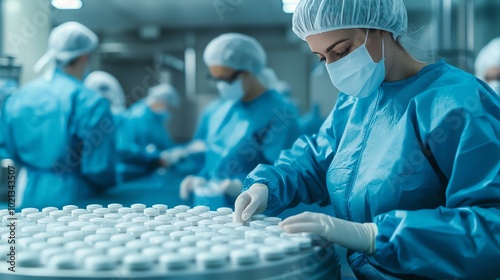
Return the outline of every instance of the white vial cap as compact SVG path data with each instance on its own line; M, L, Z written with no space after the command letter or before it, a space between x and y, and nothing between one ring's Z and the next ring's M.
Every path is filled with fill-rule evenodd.
M115 220L121 219L121 215L115 213L112 213L104 215L105 220L106 219Z
M41 232L33 235L33 239L34 238L38 240L42 240L45 241L49 238L58 236L58 235L54 233L45 232Z
M175 215L175 217L180 221L184 221L189 217L194 216L191 214L186 212L182 212Z
M203 267L207 268L211 268L222 267L226 262L227 255L222 255L206 252L201 252L196 255L196 260L197 264Z
M233 210L231 208L227 207L221 207L217 209L217 212L221 214L219 215L229 215L233 213Z
M263 219L267 217L266 215L262 214L255 214L251 216L251 221L263 220Z
M76 241L71 241L65 244L65 248L71 251L75 251L79 249L85 248L89 248L92 246L87 243L81 240L74 240Z
M187 231L173 231L175 232L171 232L169 235L172 240L179 241L181 237L189 235L193 235L193 232Z
M194 246L198 241L202 240L202 238L198 236L192 235L186 235L188 236L183 236L180 238L180 242L184 244L186 246Z
M113 235L110 237L110 241L115 242L119 244L123 245L130 241L135 240L135 236L134 238L132 235L121 233L122 234L117 234Z
M295 242L289 241L283 241L285 242L276 243L276 246L281 249L287 254L292 254L296 253L300 251L300 244Z
M69 223L68 222L68 226L75 227L73 228L80 229L85 226L90 225L90 222L80 221L74 221Z
M28 214L37 213L39 212L39 209L35 208L25 208L21 210L22 217L26 217Z
M142 250L142 254L149 256L156 260L160 257L159 256L165 253L165 250L161 248L157 247L150 247Z
M131 213L123 215L123 218L127 220L128 221L133 221L131 220L139 216L139 214L137 213Z
M123 207L123 205L118 203L111 203L113 204L108 204L107 208L112 212L115 213L113 212L118 212L119 209Z
M191 261L194 261L197 253L199 253L199 249L194 247L183 247L178 250L179 255L180 254L182 254L190 258Z
M176 206L173 208L182 212L185 212L190 209L190 207L186 205L180 205Z
M93 214L83 214L79 216L78 215L78 220L81 221L88 221L93 218L95 218L99 217Z
M139 216L134 218L133 217L132 221L134 224L139 225L144 225L145 222L150 221L150 218L149 218L145 216Z
M124 257L123 261L123 265L128 269L134 271L141 271L148 270L152 268L154 264L154 259L151 257L146 255L138 254L131 254Z
M212 220L219 224L222 224L223 225L229 222L227 218L228 217L222 216L215 216L217 217L213 217Z
M63 237L67 239L69 241L76 241L80 240L80 241L84 239L85 235L82 231L78 230L71 230L73 231L68 231L63 234Z
M290 239L291 241L299 244L300 249L308 249L312 247L312 242L311 238L305 237L294 237Z
M164 225L164 223L159 221L150 220L145 222L144 221L144 226L145 226L149 229L147 230L153 231L159 226Z
M132 204L130 208L135 212L143 212L146 207L146 205L145 204L137 203L136 204Z
M166 242L172 241L172 240L169 236L163 235L157 235L159 236L154 236L150 237L148 241L152 244L154 245L158 245L162 244Z
M51 211L49 214L50 217L54 219L57 219L61 217L66 216L69 214L61 210L54 210L56 211Z
M269 223L271 225L277 226L282 220L281 218L275 217L267 217L263 219L263 221Z
M135 226L135 224L131 222L122 222L124 223L120 223L115 226L116 230L119 230L117 231L123 233L127 232L127 229L131 227Z
M85 209L75 209L71 211L71 216L72 216L76 218L77 218L82 215L91 213L87 210Z
M107 241L111 238L110 237L109 235L97 234L91 234L93 235L89 235L84 238L84 241L88 243L93 245L94 244L100 241Z
M162 248L170 252L177 252L179 249L184 247L184 245L178 241L169 241L162 244Z
M127 248L133 252L139 252L144 248L150 247L151 245L151 244L143 240L134 240L126 243L125 246Z
M62 254L60 255L56 255L51 258L50 259L48 263L48 267L54 269L72 269L76 268L76 265L72 254Z
M144 233L148 231L148 229L144 226L139 226L135 225L135 226L130 227L126 229L127 234L129 234L135 237L136 238L140 238L140 236Z
M42 209L42 213L43 213L48 216L50 212L58 210L60 210L56 207L52 207L52 206L50 207L46 207Z
M106 208L98 208L93 211L93 215L94 214L100 217L105 217L103 216L112 212L108 209Z
M69 241L69 240L63 237L59 236L57 237L52 237L47 240L47 243L54 247L58 246L62 246Z
M132 209L128 207L123 207L119 209L118 210L118 214L122 215L126 215L127 214L132 213Z
M248 250L237 249L239 250L235 250L230 253L231 262L237 265L246 265L253 264L257 262L259 258L258 252L251 250L246 251Z
M99 228L96 230L96 234L103 234L110 235L110 236L118 233L116 229L114 228Z
M164 204L156 204L151 207L157 209L161 212L159 213L163 214L167 212L166 211L168 208L168 206Z
M215 212L211 212L211 211L209 212L205 212L200 214L199 216L205 219L211 219L217 216L221 216L217 213Z
M203 218L198 216L189 216L191 217L187 217L186 220L187 221L191 223L192 223L193 226L197 226L199 221L203 220Z
M145 241L149 241L151 237L158 236L165 236L161 233L156 231L149 231L144 233L143 233L140 238L140 239Z
M94 244L94 248L100 250L104 250L106 251L110 249L111 248L118 247L122 246L119 243L110 241L99 241Z
M70 222L77 221L77 218L70 216L64 216L59 218L58 217L57 221L66 225L68 225Z
M175 222L173 225L178 227L182 230L187 227L192 226L192 223L191 223L187 221L177 221L179 222Z
M95 210L103 207L102 205L98 204L89 204L91 205L87 205L86 209L90 212L92 213Z
M165 235L168 235L173 232L181 230L180 229L180 228L174 225L163 225L155 228L155 231L157 231Z
M89 225L87 226L83 226L80 230L86 235L90 235L95 234L96 230L100 227L96 225Z
M261 259L267 261L279 260L284 258L285 257L285 253L283 249L275 247L261 247L259 250L259 254Z
M175 217L175 215L182 212L183 211L181 211L178 209L168 209L167 211L166 209L166 214L172 217Z
M94 271L103 271L112 270L116 268L116 262L114 258L110 258L109 256L99 255L101 256L97 256L90 258L86 258L84 262L84 267L89 270Z
M215 221L211 220L202 220L198 222L198 226L201 227L207 227L211 225L215 224Z
M154 218L155 221L159 221L165 224L170 224L175 218L169 215L161 215Z
M63 206L62 210L68 213L69 214L71 214L72 210L78 209L78 206L74 205L65 205L67 206Z
M186 256L182 254L176 253L170 253L162 255L161 255L159 259L159 263L165 268L168 270L177 270L184 269L189 266L191 260L191 256Z
M149 217L155 217L160 215L160 210L156 208L147 208L145 209L144 210L144 215L148 216Z
M31 221L32 222L36 222L41 219L45 218L45 214L38 212L36 213L31 213L26 215L27 220Z

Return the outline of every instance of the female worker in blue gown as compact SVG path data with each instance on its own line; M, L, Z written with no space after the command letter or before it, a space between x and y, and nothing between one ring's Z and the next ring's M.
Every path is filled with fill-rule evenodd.
M208 182L212 182L228 195L228 201L232 201L241 192L242 181L248 173L260 163L271 163L277 159L282 149L289 148L300 132L292 106L284 100L282 96L274 90L270 90L269 70L265 68L266 62L266 55L261 45L254 39L246 35L234 33L222 34L210 42L204 51L204 60L210 71L211 78L215 83L219 91L221 99L212 104L205 112L196 135L197 139L203 139L206 144L204 163L200 172L195 176L189 176L181 183L181 198L187 199L197 186L203 186ZM232 206L233 202L229 202L226 206Z
M287 218L279 225L288 233L313 232L348 249L348 260L358 279L491 279L500 277L500 134L500 99L486 83L442 61L426 65L413 58L402 45L407 28L407 12L402 0L302 0L293 16L293 30L326 65L332 82L341 92L334 108L317 135L302 137L272 165L260 165L246 177L244 191L235 202L235 220L240 222L261 211L274 215L301 202L331 205L330 215L307 212Z
M98 39L94 33L84 26L75 22L67 22L53 29L49 37L48 51L35 66L36 70L47 69L44 76L28 84L9 97L3 104L0 127L3 140L1 142L9 157L24 168L24 176L18 180L17 207L31 207L62 206L66 204L78 203L79 199L103 191L115 184L115 164L116 160L115 135L115 127L109 103L106 99L83 85L82 80L87 71L89 63L89 54L97 47Z

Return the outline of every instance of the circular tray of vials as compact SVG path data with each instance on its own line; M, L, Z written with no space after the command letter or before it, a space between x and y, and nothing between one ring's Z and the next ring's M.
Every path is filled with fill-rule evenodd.
M90 204L84 210L70 204L62 208L48 207L42 209L26 208L15 214L6 209L0 211L2 221L0 251L0 279L180 279L184 280L193 279L340 279L340 271L338 257L332 244L320 244L316 238L306 234L286 234L278 225L281 219L260 214L252 216L251 221L245 224L233 223L231 208L222 208L212 211L206 206L189 207L182 204L171 208L160 203L149 207L143 204L134 204L127 208L115 203L106 206Z

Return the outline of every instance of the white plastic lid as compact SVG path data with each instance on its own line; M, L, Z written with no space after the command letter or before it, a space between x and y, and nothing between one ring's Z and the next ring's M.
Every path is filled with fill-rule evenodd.
M69 214L71 214L72 210L78 209L78 206L74 205L65 205L67 206L63 206L62 210L68 213Z
M91 258L86 258L84 262L84 267L89 270L94 271L102 271L115 269L117 264L116 263L115 259L108 256L98 255L100 256L95 256Z
M133 226L129 228L127 228L127 233L135 237L135 238L139 238L142 234L148 231L148 229L144 226Z
M89 204L91 205L87 205L86 209L90 212L92 213L95 210L103 207L102 205L98 204Z
M134 203L136 204L132 204L130 208L135 212L143 212L146 207L146 205L144 204L138 203Z
M148 208L144 209L144 214L149 217L155 217L160 215L160 210L156 208Z

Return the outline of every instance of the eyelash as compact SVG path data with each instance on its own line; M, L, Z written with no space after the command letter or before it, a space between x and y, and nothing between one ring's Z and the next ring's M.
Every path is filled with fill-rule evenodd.
M345 51L341 53L337 53L336 56L341 58L345 56L349 53L351 46L349 46ZM326 61L326 57L323 57L319 59L320 62L324 62Z

